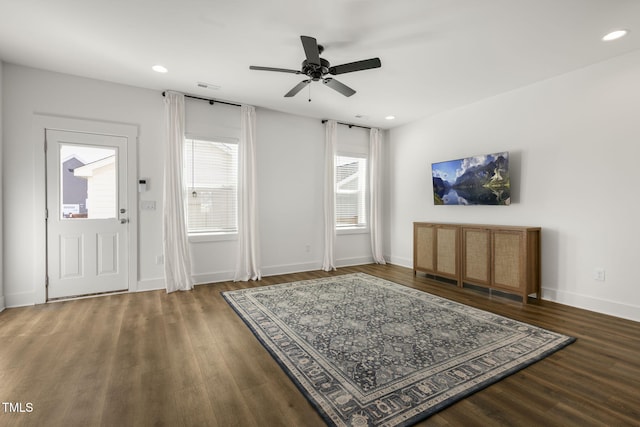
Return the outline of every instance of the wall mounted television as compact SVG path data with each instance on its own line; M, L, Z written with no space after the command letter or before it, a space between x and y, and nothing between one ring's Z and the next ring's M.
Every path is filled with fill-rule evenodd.
M511 198L510 189L509 160L508 152L501 152L441 162L432 164L433 197L435 205L510 205Z

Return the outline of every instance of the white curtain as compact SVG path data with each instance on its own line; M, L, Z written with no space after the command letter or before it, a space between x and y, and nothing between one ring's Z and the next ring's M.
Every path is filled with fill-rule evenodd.
M260 280L261 276L260 267L260 259L257 205L257 179L256 152L255 106L241 105L241 135L238 150L238 240L237 261L234 281Z
M375 128L371 128L370 133L370 154L369 158L370 168L369 180L370 194L370 230L372 254L375 262L379 264L386 264L383 254L382 243L382 207L383 209L381 194L382 188L382 137L380 129Z
M326 121L325 136L325 160L324 205L325 244L322 270L327 271L336 270L334 255L335 229L335 162L337 139L337 122L333 120Z
M165 137L164 197L163 202L164 219L163 230L164 271L167 294L178 290L190 290L194 287L191 275L191 266L188 237L185 216L186 204L184 196L183 169L183 152L185 124L184 94L166 91L164 100L165 106L164 120Z

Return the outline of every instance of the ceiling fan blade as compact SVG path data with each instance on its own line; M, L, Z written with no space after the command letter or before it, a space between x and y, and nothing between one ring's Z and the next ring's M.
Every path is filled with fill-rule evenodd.
M356 91L340 82L332 78L325 78L322 82L326 85L347 97L351 96L356 93Z
M293 97L311 82L311 79L307 79L309 80L304 80L298 84L283 96L287 97Z
M372 58L370 59L343 64L335 66L329 68L329 74L335 75L358 71L376 68L381 68L381 62L379 58Z
M250 66L249 68L252 70L273 71L277 72L281 72L297 74L301 74L301 71L297 70L278 68L267 67L257 66Z
M320 65L321 63L319 55L319 50L317 42L315 38L307 36L300 36L305 53L308 64Z

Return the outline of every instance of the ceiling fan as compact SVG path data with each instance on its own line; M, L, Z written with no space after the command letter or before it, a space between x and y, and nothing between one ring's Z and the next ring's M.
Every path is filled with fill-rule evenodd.
M336 75L381 67L381 62L379 58L374 58L333 66L326 60L320 57L325 48L321 45L318 45L315 38L307 36L300 36L306 57L302 64L301 70L297 70L257 66L250 66L250 70L272 71L307 75L309 78L299 83L283 96L288 97L292 97L313 81L317 81L321 80L327 86L348 97L356 93L356 91L342 83L332 77L327 77L327 75Z

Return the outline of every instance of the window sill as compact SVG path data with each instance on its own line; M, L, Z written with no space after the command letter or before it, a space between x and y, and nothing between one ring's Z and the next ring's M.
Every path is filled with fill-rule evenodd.
M367 234L370 232L368 227L353 227L351 228L342 228L336 229L336 235L341 235L360 234Z
M237 232L231 233L212 233L204 234L206 233L198 234L191 234L187 237L190 243L203 243L207 242L228 241L233 241L237 240Z

